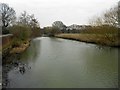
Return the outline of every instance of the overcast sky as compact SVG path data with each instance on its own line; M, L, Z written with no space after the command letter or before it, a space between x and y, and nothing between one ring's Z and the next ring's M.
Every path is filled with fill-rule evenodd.
M51 24L55 21L62 21L65 25L78 24L87 24L90 18L94 17L92 16L97 16L101 14L107 10L108 9L116 5L118 5L117 4L119 0L0 0L3 2L1 3L6 3L11 7L13 7L17 14L17 16L20 15L21 12L26 11L30 14L34 14L36 18L37 18L39 22L41 27L47 26L51 26Z

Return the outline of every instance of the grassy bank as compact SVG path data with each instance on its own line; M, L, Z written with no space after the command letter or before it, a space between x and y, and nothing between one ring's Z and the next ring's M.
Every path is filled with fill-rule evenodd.
M57 37L67 39L75 40L89 43L93 43L97 44L110 46L119 47L120 45L119 39L118 39L117 35L109 34L110 35L106 34L108 35L100 34L59 34L54 36Z
M30 44L30 40L28 40L23 42L19 45L20 46L14 47L10 50L10 54L19 53L21 53L25 51L26 49Z
M5 65L3 64L8 64L14 61L12 60L16 57L20 58L19 57L19 55L20 55L28 48L30 44L30 40L26 40L28 41L20 42L22 43L18 46L14 47L13 46L12 47L13 43L11 44L11 48L10 48L6 50L4 50L4 53L2 50L2 60L3 58L2 64Z

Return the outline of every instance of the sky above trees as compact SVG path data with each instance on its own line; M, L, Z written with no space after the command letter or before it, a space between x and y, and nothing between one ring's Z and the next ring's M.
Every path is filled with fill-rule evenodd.
M41 27L50 26L51 26L54 21L60 21L64 22L65 25L78 24L88 24L89 19L95 17L95 16L99 16L107 10L116 5L118 5L117 4L119 0L2 0L2 3L6 3L11 7L13 7L17 14L18 17L23 11L26 11L31 14L34 14L36 18L37 18L39 22Z

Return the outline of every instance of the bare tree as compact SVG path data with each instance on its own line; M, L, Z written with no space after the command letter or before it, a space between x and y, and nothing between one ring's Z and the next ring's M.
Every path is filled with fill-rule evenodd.
M39 27L40 27L39 24L39 23L35 17L34 18L34 14L30 15L25 11L24 11L19 18L18 21L19 24L28 26L32 28Z
M118 6L115 7L110 9L111 10L106 11L105 15L104 13L104 17L103 20L104 18L104 23L109 25L114 26L118 25Z
M12 24L15 20L16 19L15 14L16 14L13 8L9 7L8 5L4 3L0 3L0 12L2 16L2 29L3 31L7 29L6 28Z
M104 23L103 18L99 17L93 17L93 18L89 20L89 24L95 26L100 26Z
M25 11L22 13L21 14L18 20L18 24L23 25L29 25L30 20L30 16L28 15L26 11Z
M33 14L29 16L30 18L30 22L29 23L32 29L33 28L39 28L40 26L38 21L34 16L34 14Z
M2 35L2 15L0 13L0 35Z
M40 36L41 35L39 22L38 21L34 16L34 14L30 14L32 15L28 14L25 10L22 14L21 12L20 18L19 16L17 24L21 26L28 27L30 32L32 32L31 35L33 37Z
M89 22L91 25L98 26L104 25L117 26L118 24L118 16L119 14L117 13L120 13L119 9L118 11L118 6L116 6L106 11L102 16L98 17L94 17L93 19L89 20Z
M118 3L118 26L120 29L120 0Z

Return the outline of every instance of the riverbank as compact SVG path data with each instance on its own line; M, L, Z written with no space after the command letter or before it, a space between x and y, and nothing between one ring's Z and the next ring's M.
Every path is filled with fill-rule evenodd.
M86 88L84 87L93 88L112 88L110 87L117 88L118 86L117 81L118 71L117 67L118 63L118 50L117 48L100 46L102 47L100 47L95 45L80 43L75 41L63 39L62 40L57 38L51 37L46 37L40 38L40 37L35 39L30 42L30 47L24 52L19 56L12 56L14 57L10 59L19 62L14 62L10 65L11 64L7 65L8 69L11 68L8 72L6 76L8 77L8 84L7 88L20 88L18 87L27 88L28 85L30 89L31 88L58 88L76 88L74 87L81 88ZM21 67L21 63L23 65L24 63L26 71L21 73L21 69L19 72L19 64ZM7 70L7 67L3 69ZM31 69L27 68L31 67ZM98 75L97 76L97 77L94 76ZM84 83L88 82L87 83L87 84ZM63 78L61 77L64 76ZM70 82L72 83L67 83ZM93 82L95 83L90 83Z
M67 39L80 41L88 43L92 43L96 44L109 46L114 47L120 47L120 42L117 36L116 35L112 36L114 35L106 35L106 36L102 34L57 34L59 35L55 35L55 37Z
M10 81L9 81L8 77L8 73L11 69L12 68L16 67L19 68L19 64L21 63L19 60L22 53L28 48L30 44L30 40L27 40L23 42L18 46L20 47L13 47L9 48L6 52L5 51L3 55L2 53L2 69L3 67L2 72L3 76L2 77L2 86L3 88L7 88ZM23 66L24 68L24 65ZM19 72L19 69L18 70Z
M7 50L2 51L2 63L3 65L9 63L11 63L13 60L9 58L13 57L18 56L17 57L21 54L28 48L30 44L30 40L27 40L23 42L22 41L20 45L16 47L12 47L12 46L11 44L11 48L5 49ZM13 59L14 59L15 58L13 58Z
M22 43L19 47L15 47L11 49L10 53L12 54L17 53L21 53L25 51L30 44L30 40L25 41L27 42Z

